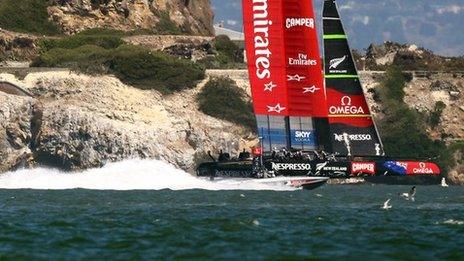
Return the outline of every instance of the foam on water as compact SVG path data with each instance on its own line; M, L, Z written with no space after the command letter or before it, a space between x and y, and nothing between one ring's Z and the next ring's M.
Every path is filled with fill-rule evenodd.
M445 220L443 223L443 224L452 225L464 225L464 221L451 219L447 219L449 220Z
M54 190L83 188L84 189L107 190L159 190L164 189L179 190L194 189L217 190L293 190L285 185L260 184L251 180L247 181L223 180L219 182L215 182L195 177L164 162L155 160L142 160L134 159L115 163L111 163L101 168L88 170L81 172L67 173L54 169L45 168L25 169L7 173L0 175L0 188L7 189L47 189Z

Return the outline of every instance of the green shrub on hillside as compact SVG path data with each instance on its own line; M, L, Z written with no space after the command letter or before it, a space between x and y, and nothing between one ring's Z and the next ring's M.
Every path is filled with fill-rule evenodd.
M154 29L145 29L141 28L132 30L130 31L126 31L110 28L92 28L78 33L78 35L89 35L98 36L105 35L119 37L121 38L126 36L143 35L150 35L157 34L156 30Z
M143 47L127 45L122 45L113 49L106 49L102 47L94 45L85 45L72 49L54 48L43 53L33 61L32 66L41 67L67 67L82 72L90 74L113 73L122 81L126 83L142 89L155 89L165 94L171 93L195 86L197 81L204 79L205 73L204 69L190 61L179 59L163 53L153 52Z
M448 148L450 155L454 155L456 153L460 153L462 156L464 153L464 141L457 141L459 142L455 142L451 144L450 144ZM459 157L456 163L463 164L464 164L464 157ZM454 168L454 165L453 166Z
M197 81L204 79L205 75L205 70L201 67L188 60L178 58L159 52L152 52L144 48L136 46L125 45L120 47L115 50L109 65L110 70L120 79L125 82L143 89L150 89L154 88L166 94L185 89L194 87Z
M438 141L434 141L429 138L426 132L426 126L423 121L421 115L416 111L406 106L401 105L397 105L397 107L391 108L385 120L381 122L379 126L383 139L387 155L392 156L416 158L421 158L428 157L437 158L440 153L440 149L445 149L444 143Z
M98 28L93 28L87 29L76 34L81 35L95 35L93 36L100 35L107 35L123 37L123 36L127 35L127 32L125 31L120 30L112 28L96 27Z
M93 45L86 45L71 49L55 48L42 53L32 61L31 66L34 67L66 67L79 72L90 74L99 74L106 73L107 69L106 65L110 59L109 55L109 51L101 47Z
M214 38L213 45L217 51L221 53L230 58L231 61L236 62L243 62L243 53L240 49L235 43L231 41L229 37L225 35L220 35Z
M404 88L406 84L406 80L400 68L395 66L392 66L386 69L386 76L382 83L382 87L379 91L381 97L382 95L385 101L400 102L402 103L405 95Z
M214 78L210 80L199 94L197 98L201 111L208 115L235 123L243 126L252 131L256 131L256 123L251 102L247 101L246 93L236 85L234 81L228 78Z
M429 118L429 122L432 127L437 127L440 122L443 111L446 107L446 104L441 101L437 101L439 102L436 102L434 109L430 114Z
M438 162L445 172L454 163L448 149L443 141L430 139L426 131L426 123L422 114L415 110L410 108L403 102L405 82L405 79L398 67L393 66L387 70L386 77L382 83L379 92L384 108L385 116L379 123L379 129L384 143L386 154L390 156L397 157L416 158L420 159L425 157L430 158Z
M172 35L178 35L182 33L181 29L177 26L177 24L173 22L170 18L169 14L165 12L161 12L159 17L160 19L155 28L157 33L161 34Z
M60 34L60 30L57 25L50 21L47 12L47 1L41 0L0 0L0 27L10 30L20 32L48 35L55 35Z
M220 69L241 68L245 68L243 52L235 43L230 40L228 36L222 35L218 35L213 41L213 46L218 54L213 57L208 57L198 62L203 65L209 69Z
M427 62L420 56L413 53L405 52L401 52L401 51L396 54L392 64L406 71L412 71L433 70L437 70L436 66L433 65L435 64L427 64Z
M42 52L50 50L55 48L70 49L78 48L78 47L86 45L91 45L98 46L103 48L108 49L116 48L125 43L120 37L111 35L99 35L79 34L71 36L57 39L46 39L39 42L39 46Z

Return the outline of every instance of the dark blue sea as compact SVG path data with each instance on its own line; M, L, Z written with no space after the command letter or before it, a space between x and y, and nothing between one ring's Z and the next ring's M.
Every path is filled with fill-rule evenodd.
M337 258L370 260L387 259L432 260L437 259L464 260L464 187L418 186L415 201L402 199L398 194L409 191L409 186L355 185L327 185L312 191L285 191L246 187L228 190L220 186L213 190L185 188L142 190L107 190L112 182L122 187L121 182L131 185L132 180L115 178L122 174L114 173L101 183L102 189L58 189L57 184L70 187L79 178L87 178L92 182L102 182L88 173L67 175L67 181L42 170L42 174L25 172L10 173L0 178L0 187L15 187L19 183L47 187L45 177L49 178L50 189L0 189L0 259L167 259L244 259L248 260L275 259ZM391 209L386 210L381 208L386 199L391 199ZM171 180L171 185L180 183L184 185L192 181L188 178L181 182ZM173 174L175 178L181 179L179 175ZM36 175L37 179L32 179L30 175ZM157 182L155 178L146 182Z

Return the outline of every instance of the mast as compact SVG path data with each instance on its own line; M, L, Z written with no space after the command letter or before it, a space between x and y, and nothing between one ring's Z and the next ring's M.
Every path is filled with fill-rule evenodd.
M333 151L343 156L380 156L384 155L384 151L383 146L367 102L359 77L343 25L338 12L335 0L324 0L323 19L324 59L325 81L326 85L329 126L330 139Z
M317 145L316 134L313 117L327 118L327 110L323 76L319 50L314 12L311 0L243 0L244 29L245 33L247 60L255 114L257 119L259 135L263 138L263 147L265 152L271 151L275 148L283 149L313 150Z

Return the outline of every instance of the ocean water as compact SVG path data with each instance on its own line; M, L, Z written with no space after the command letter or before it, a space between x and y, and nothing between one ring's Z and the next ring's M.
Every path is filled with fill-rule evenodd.
M47 169L24 170L0 175L0 259L119 259L223 259L245 259L249 260L272 259L335 258L372 260L383 259L408 259L415 260L446 259L455 260L464 259L464 187L418 186L415 201L405 200L397 194L409 191L407 186L357 185L349 186L325 186L312 191L288 190L283 187L268 187L247 183L216 183L194 178L161 162L132 160L81 173L67 174ZM392 208L387 210L381 208L386 199L391 199Z

